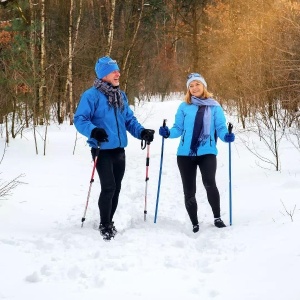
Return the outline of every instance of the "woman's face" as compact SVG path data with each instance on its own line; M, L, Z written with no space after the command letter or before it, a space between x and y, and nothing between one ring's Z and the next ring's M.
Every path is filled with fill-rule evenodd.
M189 86L189 90L192 96L198 97L198 98L202 96L204 91L204 87L202 83L198 81L195 80L191 82Z
M120 72L117 70L116 70L103 77L102 80L109 83L114 86L119 86L119 82Z

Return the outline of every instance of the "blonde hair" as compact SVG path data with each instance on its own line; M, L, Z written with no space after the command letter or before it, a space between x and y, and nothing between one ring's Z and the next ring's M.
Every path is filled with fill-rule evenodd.
M192 96L190 92L189 87L188 89L184 99L186 103L190 104L192 103L191 100L191 96ZM204 86L204 89L202 97L205 99L213 97L213 94L207 91L207 90Z

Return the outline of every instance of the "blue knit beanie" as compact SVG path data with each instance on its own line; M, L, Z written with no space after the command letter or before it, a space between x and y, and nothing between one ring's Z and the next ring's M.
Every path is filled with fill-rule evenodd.
M187 83L186 84L188 89L190 84L193 81L197 81L201 82L204 86L206 88L207 88L207 84L205 80L201 74L197 73L192 73L188 75L187 79Z
M109 56L105 56L98 59L95 65L95 70L97 77L97 78L101 79L112 72L117 70L120 71L120 70L116 61L111 59Z

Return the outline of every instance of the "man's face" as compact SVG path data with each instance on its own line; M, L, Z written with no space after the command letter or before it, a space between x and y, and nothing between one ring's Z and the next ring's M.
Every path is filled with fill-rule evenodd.
M119 83L120 71L116 70L103 77L102 80L105 82L107 82L114 86L119 86Z

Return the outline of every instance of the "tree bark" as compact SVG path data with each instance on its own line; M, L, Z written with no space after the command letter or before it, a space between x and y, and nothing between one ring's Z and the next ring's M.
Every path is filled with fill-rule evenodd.
M74 0L71 0L70 7L69 31L68 48L68 65L66 85L65 90L65 94L67 95L68 93L68 101L69 117L70 125L73 125L74 106L73 83L73 61L76 44L78 36L80 23L81 19L82 9L82 0L80 0L79 5L79 14L77 18L75 30L75 34L73 28L73 20L75 8L75 5ZM66 112L66 108L62 111ZM74 40L73 37L73 33L74 35Z
M45 5L45 0L41 0L41 57L40 61L41 73L40 85L39 90L39 124L43 126L45 119L47 106L46 93L46 72L45 68L46 64L46 48L45 27L46 16Z
M141 7L139 11L138 19L136 23L136 25L133 32L131 41L127 48L125 55L125 58L121 69L125 71L125 77L124 88L125 92L127 90L128 76L130 68L129 67L129 60L131 53L132 50L135 44L137 39L137 35L141 24L141 20L143 15L144 7L144 0L142 0L140 6Z
M115 0L111 0L111 6L109 22L109 26L107 46L106 55L109 56L111 55L112 48L113 46L114 28L114 20L115 12L116 2Z

